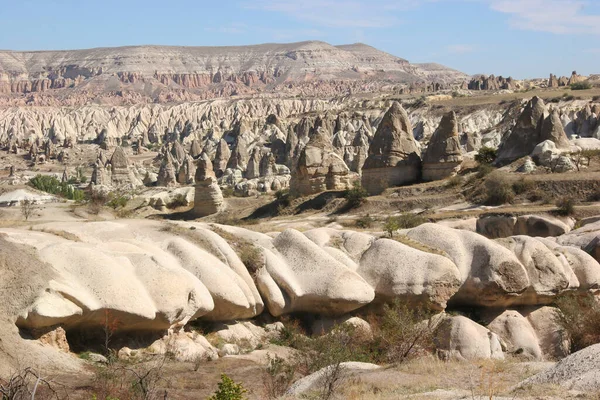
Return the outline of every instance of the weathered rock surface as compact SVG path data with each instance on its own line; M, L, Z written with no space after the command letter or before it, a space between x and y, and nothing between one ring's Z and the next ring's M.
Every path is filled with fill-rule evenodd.
M351 186L351 180L350 171L348 167L340 156L336 154L330 140L327 136L326 130L319 129L314 134L301 152L291 179L290 186L292 193L302 196L313 194L328 190L343 190Z
M202 217L217 213L224 210L225 205L222 193L217 181L210 159L204 154L198 159L198 165L195 176L194 214L198 217Z
M525 235L535 237L557 237L570 232L572 225L557 218L547 215L523 215L518 217L506 216L486 216L482 217L477 220L477 232L491 239L499 238L503 238L516 235Z
M558 113L555 109L549 116L544 119L542 126L540 140L542 141L546 140L550 140L555 143L558 149L570 149L570 143L568 139Z
M442 310L446 307L446 303L458 290L462 283L459 270L450 260L440 255L417 250L408 246L389 239L378 239L362 256L357 271L375 290L375 300L385 302L400 299L408 303L413 303L420 307L428 307L433 309ZM399 252L404 256L400 259L396 256ZM415 268L415 264L421 267Z
M286 230L273 240L274 249L270 250L263 247L263 252L265 259L265 269L260 269L257 275L258 287L267 299L266 304L271 314L277 316L286 313L312 310L318 313L338 315L347 313L371 302L374 298L374 290L361 276L330 255L322 251L320 247L298 232L293 230Z
M552 384L559 385L565 389L586 392L594 392L600 389L600 344L595 344L577 352L563 359L551 368L523 381L520 385Z
M453 229L434 224L424 224L407 232L408 237L446 254L449 258L458 268L462 285L458 291L451 300L454 304L465 304L485 306L505 306L519 301L521 295L530 285L530 280L524 267L514 253L499 244L489 240L478 234L471 232Z
M440 180L453 175L458 171L463 160L458 128L458 123L455 112L451 112L443 116L439 126L432 136L423 157L422 172L422 179L426 181Z
M547 116L548 111L542 99L536 96L528 102L512 130L504 136L498 150L498 155L497 160L500 162L509 162L531 154L536 145L543 141L542 136L542 127L544 120Z
M285 394L296 396L308 395L313 392L320 393L328 378L331 374L332 369L337 367L332 365L326 367L295 382L288 390ZM348 379L365 371L370 371L383 368L374 364L358 362L344 362L339 365L341 369L339 374L341 379Z
M572 233L556 239L516 236L494 241L472 232L457 230L437 224L425 224L405 232L402 243L364 233L321 228L301 233L291 229L271 236L237 227L210 224L140 220L118 220L111 222L70 222L33 225L32 229L0 228L0 268L11 283L31 279L31 272L23 263L34 265L36 286L23 298L0 279L8 297L7 322L0 325L1 340L19 340L16 326L26 331L37 331L49 349L65 347L59 332L102 330L107 317L119 320L119 330L127 332L181 332L181 328L191 320L226 321L254 318L266 310L274 316L297 312L315 314L322 320L350 321L351 313L367 305L396 300L418 307L442 311L447 305L485 308L494 310L510 307L511 314L495 320L501 312L489 318L490 329L503 337L509 352L521 353L534 359L552 359L565 354L567 348L556 325L556 309L538 306L551 303L564 290L599 291L600 287L600 264L582 250L560 244L562 238L567 240ZM441 318L438 342L442 356L468 359L498 357L499 340L486 329L463 317L445 317ZM278 328L263 329L243 323L220 327L217 334L229 343L258 343ZM178 335L178 357L183 360L210 356L215 352L201 337ZM166 341L155 342L157 352L163 351ZM586 232L598 233L590 223ZM204 155L199 161L211 165ZM2 330L11 326L16 328L10 332Z
M438 323L435 333L435 343L438 354L442 359L474 360L479 359L503 359L504 356L499 338L495 333L463 316L444 316L439 317Z
M362 186L371 194L379 194L386 188L414 182L419 178L421 164L420 151L413 136L411 123L406 112L398 102L394 102L391 107L386 113L376 132L369 149L369 153L362 170Z

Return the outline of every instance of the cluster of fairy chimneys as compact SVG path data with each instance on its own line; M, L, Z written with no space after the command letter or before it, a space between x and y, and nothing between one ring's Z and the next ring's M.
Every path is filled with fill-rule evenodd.
M61 143L55 139L47 138L38 138L30 140L23 140L15 136L12 136L0 143L0 147L10 154L24 154L28 156L32 163L37 164L45 163L50 160L56 160L60 162L66 162L69 158L69 149L73 148L73 139L69 137L65 138Z
M583 76L577 74L577 72L573 71L570 77L563 76L558 78L556 75L550 74L548 82L548 87L551 88L565 87L577 83L584 82L587 78Z
M577 112L559 112L557 108L548 107L541 98L536 96L527 102L514 127L503 138L498 149L497 160L498 164L506 164L523 157L531 155L539 165L540 161L535 159L541 149L535 150L540 146L545 144L547 149L558 153L571 152L571 144L568 138L589 137L600 138L600 104L592 105L588 104L581 110Z
M412 125L405 110L398 102L394 102L383 118L369 147L368 156L362 168L361 185L371 194L379 194L389 187L398 186L413 183L420 180L429 181L443 179L456 174L462 165L463 159L459 136L458 122L454 111L443 116L439 126L433 134L425 151L421 152L419 146L414 138Z
M437 130L433 134L425 152L421 152L420 147L413 135L413 129L407 113L398 102L394 102L381 121L369 146L366 138L367 149L361 157L363 162L357 171L362 173L362 186L371 194L378 194L387 188L413 183L420 180L436 180L446 178L454 174L460 169L463 159L459 136L458 122L454 111L444 115ZM352 174L344 160L336 151L324 132L317 129L300 153L292 176L291 189L295 194L302 195L317 193L326 190L338 190L350 187L360 174Z

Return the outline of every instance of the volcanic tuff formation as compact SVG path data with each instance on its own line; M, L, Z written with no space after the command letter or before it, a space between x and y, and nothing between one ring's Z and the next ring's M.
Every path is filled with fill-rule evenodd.
M0 94L15 95L37 94L21 99L29 104L43 104L56 103L81 104L92 98L112 98L111 102L122 102L195 100L271 90L322 95L346 94L350 91L375 91L383 85L400 84L420 91L452 88L450 84L464 82L468 76L437 64L411 64L407 61L363 44L333 46L323 42L313 41L285 44L268 44L233 47L189 47L141 46L64 51L40 51L28 52L0 51ZM57 96L54 103L49 97L49 92Z
M438 128L434 133L423 156L423 165L422 178L427 181L443 179L456 173L462 163L463 159L459 136L457 119L456 115L453 111L443 116Z
M413 130L406 111L398 102L394 102L379 125L369 149L369 155L363 167L362 184L370 194L380 194L385 188L414 182L419 178L421 165L420 150L413 136Z

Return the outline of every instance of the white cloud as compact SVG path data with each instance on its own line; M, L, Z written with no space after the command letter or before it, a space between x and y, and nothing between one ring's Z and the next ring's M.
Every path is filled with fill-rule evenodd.
M450 45L446 47L446 51L449 53L456 54L465 54L474 52L476 49L474 46L465 44L456 44L454 45Z
M411 9L423 3L438 0L373 0L369 1L351 0L347 1L337 0L258 0L245 4L247 8L259 9L274 12L279 12L300 20L326 27L378 28L393 26L401 21L393 12Z
M511 15L510 23L512 27L519 29L548 32L559 34L600 34L600 14L597 7L591 7L597 0L487 0L493 10ZM594 10L595 14L589 14L589 10Z
M452 2L456 3L475 2L486 4L494 11L509 15L509 23L511 27L518 29L564 34L600 34L600 7L596 7L600 0L369 0L240 0L245 8L279 13L316 26L331 28L348 28L361 29L390 27L401 23L402 11L412 10L427 3L440 2Z

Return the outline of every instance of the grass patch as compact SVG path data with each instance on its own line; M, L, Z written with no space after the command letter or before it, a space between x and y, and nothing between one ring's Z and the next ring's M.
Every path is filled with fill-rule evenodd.
M393 239L398 242L406 245L412 248L428 253L440 255L445 257L450 258L448 254L445 251L431 247L425 244L415 240L405 235L398 235Z
M221 228L215 226L211 226L212 230L227 242L236 253L248 270L253 276L265 263L264 257L261 251L250 241L230 233Z
M64 239L76 242L80 242L80 241L79 237L74 234L71 233L63 230L57 230L45 228L44 228L39 231L41 232L51 234L60 237L64 238Z

